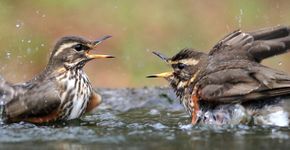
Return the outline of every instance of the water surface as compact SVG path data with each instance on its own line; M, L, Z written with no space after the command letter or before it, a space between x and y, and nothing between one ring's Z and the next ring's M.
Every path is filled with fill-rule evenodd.
M290 127L284 128L262 126L244 126L246 125L216 127L212 126L191 126L187 115L184 111L179 102L174 100L174 94L170 93L167 88L146 88L144 89L125 89L115 90L103 89L99 90L104 96L104 103L91 114L86 115L80 119L67 122L59 122L51 124L37 125L21 122L23 123L5 124L1 123L0 128L0 149L98 149L149 149L149 148L169 150L178 149L239 149L288 149L290 146L289 135L290 137Z

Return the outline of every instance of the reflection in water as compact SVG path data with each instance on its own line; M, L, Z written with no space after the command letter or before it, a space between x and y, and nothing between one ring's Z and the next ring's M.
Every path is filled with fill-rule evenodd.
M26 123L0 124L0 149L61 149L65 150L84 149L149 149L149 148L169 150L174 149L222 149L226 148L235 149L259 149L263 148L272 149L284 149L289 148L290 144L289 140L290 132L290 128L246 126L242 125L234 126L192 126L187 115L177 101L171 102L159 94L149 91L151 94L149 98L141 98L125 92L130 98L117 101L113 97L110 97L110 91L102 91L107 100L95 113L87 115L80 119L67 122L60 122L51 124L37 125ZM167 89L160 89L161 92L168 93ZM138 94L141 91L135 91L130 93ZM121 89L120 92L125 93Z
M88 148L84 145L76 143L66 142L59 142L61 143L57 143L54 148L56 149L63 150L87 150Z

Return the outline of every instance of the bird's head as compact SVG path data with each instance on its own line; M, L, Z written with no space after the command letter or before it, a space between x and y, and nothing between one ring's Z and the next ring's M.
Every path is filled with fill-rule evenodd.
M167 79L172 87L176 92L178 97L179 96L183 95L185 89L195 77L195 75L199 70L200 69L199 65L201 60L203 56L206 56L206 54L201 52L195 51L191 49L183 49L178 53L171 58L169 58L157 52L153 52L153 55L154 54L163 60L172 67L173 71L164 73L149 75L148 78L163 78Z
M81 68L85 65L85 63L89 61L94 59L105 58L114 58L114 57L110 55L106 55L90 54L90 51L96 48L96 46L102 42L103 41L111 37L112 36L104 36L96 40L91 41L77 36L68 36L62 38L56 43L52 52L50 58L48 66L51 67L57 67L55 68L61 67L65 67L66 69Z

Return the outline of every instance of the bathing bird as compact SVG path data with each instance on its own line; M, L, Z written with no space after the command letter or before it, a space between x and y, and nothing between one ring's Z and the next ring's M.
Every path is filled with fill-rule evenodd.
M261 64L261 61L270 57L288 52L290 45L290 28L286 26L276 26L262 29L251 32L243 32L239 30L234 31L223 38L210 50L208 54L192 49L183 49L171 58L169 58L158 52L152 52L159 57L172 67L173 71L159 74L154 74L147 77L154 78L159 77L164 78L168 81L183 105L192 118L192 124L196 124L200 122L206 123L207 122L216 123L208 120L217 120L218 124L228 123L232 122L234 116L238 120L244 120L250 116L256 116L253 121L257 123L282 126L288 125L288 113L284 111L281 104L283 100L289 98L290 94L290 76L283 72L268 67Z
M99 105L102 100L100 95L95 92L86 74L83 70L84 65L88 62L94 59L105 58L115 58L110 55L101 55L89 53L99 44L111 37L107 35L95 40L90 40L77 36L69 36L59 39L52 50L49 61L45 69L31 80L24 83L14 84L6 81L2 78L0 78L0 100L3 106L2 116L6 122L17 122L22 121L34 123L38 123L51 122L59 120L69 120L78 118L83 114L90 111Z

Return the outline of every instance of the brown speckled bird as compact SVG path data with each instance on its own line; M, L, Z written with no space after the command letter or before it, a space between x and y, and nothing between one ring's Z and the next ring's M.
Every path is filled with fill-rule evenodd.
M264 108L269 105L277 104L284 98L289 98L290 94L290 76L282 72L265 66L259 63L264 59L287 52L290 47L290 27L278 26L277 27L267 28L252 32L247 33L239 30L232 32L220 41L210 50L209 54L207 54L190 49L184 49L171 58L167 58L159 53L155 52L154 53L171 65L174 71L166 73L152 75L148 77L162 77L168 80L188 112L192 115L192 124L198 123L205 112L206 108L214 109L222 104L239 104L246 108ZM279 108L283 113L284 118L281 124L288 125L288 114ZM200 106L202 104L202 111Z
M3 117L6 122L16 122L23 121L35 123L51 122L58 120L69 120L78 118L83 114L90 111L101 103L101 96L95 92L87 76L83 70L84 65L91 60L101 58L114 58L110 55L104 55L90 54L89 52L95 48L101 42L111 37L112 36L105 36L99 39L92 41L76 36L68 36L60 39L56 44L52 52L47 66L43 71L30 81L20 84L12 84L7 82L1 78L0 81L0 100L4 108L2 113Z

